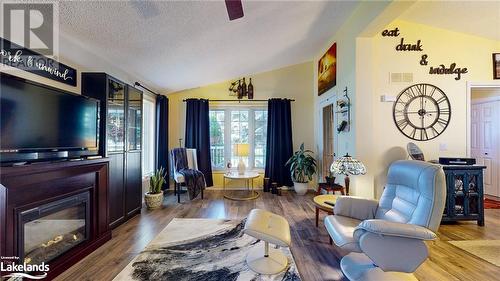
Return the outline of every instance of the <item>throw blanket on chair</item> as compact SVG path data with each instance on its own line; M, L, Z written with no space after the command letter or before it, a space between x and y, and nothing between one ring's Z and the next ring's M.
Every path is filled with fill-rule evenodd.
M175 171L183 175L184 177L184 181L188 191L189 199L191 200L197 197L206 186L204 176L202 172L198 170L190 169L188 165L186 148L174 148L172 151L175 161L174 166Z

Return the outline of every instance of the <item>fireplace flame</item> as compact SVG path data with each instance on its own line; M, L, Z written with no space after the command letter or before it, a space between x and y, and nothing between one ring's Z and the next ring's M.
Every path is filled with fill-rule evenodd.
M46 248L47 247L52 246L50 245L56 244L63 240L63 236L61 235L56 236L54 239L48 241L47 243L43 243L42 246Z

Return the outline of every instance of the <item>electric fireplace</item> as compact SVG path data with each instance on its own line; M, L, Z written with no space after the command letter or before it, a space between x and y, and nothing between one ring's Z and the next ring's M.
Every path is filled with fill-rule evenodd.
M108 190L108 158L100 159L57 162L7 167L0 168L0 228L0 257L17 257L10 262L17 264L38 265L43 263L49 265L47 280L51 280L92 252L111 238L111 231L109 227ZM0 272L0 279L5 275L10 272Z
M18 245L21 260L28 264L39 264L43 262L47 263L52 260L60 256L72 248L85 241L89 238L90 212L89 191L85 192L39 206L25 211L19 212L18 217L19 236Z

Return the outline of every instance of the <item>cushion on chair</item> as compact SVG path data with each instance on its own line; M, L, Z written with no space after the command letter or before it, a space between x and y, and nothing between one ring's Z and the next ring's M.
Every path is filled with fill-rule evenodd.
M244 229L244 233L248 235L267 242L284 247L289 247L291 243L290 227L286 219L283 217L267 211L259 209L253 209L248 216Z
M350 253L342 258L340 265L343 273L349 280L356 281L387 281L391 280L404 281L417 281L413 274L404 273L396 272L384 272L378 267L374 265L372 260L363 253Z
M373 219L377 211L378 205L378 201L351 196L344 196L337 198L334 208L334 213L338 215L357 219L362 220L369 219Z
M173 174L174 180L178 183L184 183L185 179L184 181L184 176L182 174L175 172L174 171L174 176Z
M331 215L324 218L325 229L326 228L330 236L335 244L342 249L351 252L362 252L357 241L355 241L353 234L356 228L360 223L361 221L357 219L352 218L338 215Z
M441 166L428 163L429 162L401 160L395 162L390 166L388 174L387 183L379 202L379 206L375 218L396 222L414 224L422 226L436 232L439 226L444 208L444 201L446 197L445 178L444 173Z

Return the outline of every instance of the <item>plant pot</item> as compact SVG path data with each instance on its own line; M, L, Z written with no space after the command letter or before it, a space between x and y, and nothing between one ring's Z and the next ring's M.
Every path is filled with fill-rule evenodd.
M151 194L148 192L149 193L145 193L145 202L148 209L156 209L162 206L164 196L162 192L155 194Z
M295 192L299 195L305 195L307 193L308 187L308 182L304 183L294 182L294 188Z

